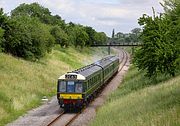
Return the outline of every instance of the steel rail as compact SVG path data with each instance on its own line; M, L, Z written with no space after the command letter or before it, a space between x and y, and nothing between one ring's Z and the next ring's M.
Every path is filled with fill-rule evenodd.
M69 123L68 121L65 126L67 126L71 125L76 118L86 109L84 108L79 112L70 120L69 119Z
M118 72L120 72L123 68L127 62L128 58L128 56L127 52L123 50L122 53L123 51L123 61L125 57L125 61L122 66L122 67L118 69ZM122 62L121 61L121 63L122 63Z
M52 126L63 114L64 116L65 111L62 111L57 117L50 122L47 126Z

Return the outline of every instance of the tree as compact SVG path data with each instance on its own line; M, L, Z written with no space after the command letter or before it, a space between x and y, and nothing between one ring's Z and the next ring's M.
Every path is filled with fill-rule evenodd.
M22 16L20 17L16 17L11 19L10 24L11 24L9 30L7 31L8 35L7 37L6 35L6 40L4 43L4 48L5 52L7 52L19 57L22 57L29 60L34 60L38 59L42 57L47 53L45 52L50 52L54 42L54 40L46 26L40 22L39 21L39 20L35 18L31 18L26 16Z
M7 18L6 13L5 15L2 8L0 8L0 51L4 50L4 45L5 39L8 34L8 32L7 32L9 29L10 24L9 23L8 16Z
M97 32L95 35L95 42L98 44L106 44L107 42L107 37L105 33L103 32Z
M37 3L27 4L23 3L11 11L11 15L9 17L4 14L2 9L0 9L0 51L3 47L3 52L7 53L11 53L12 55L25 58L25 59L34 60L38 59L42 57L47 53L50 52L54 43L59 44L63 47L65 47L73 45L77 47L79 46L82 48L85 46L89 46L93 44L96 40L100 43L105 43L107 38L104 32L98 33L91 27L73 23L71 22L67 24L65 22L59 15L52 15L48 8L46 8Z
M124 42L126 43L130 43L132 39L131 36L127 36L126 38L125 36Z
M84 28L89 37L89 38L86 43L86 46L89 46L94 44L95 40L95 36L96 32L92 27L87 26Z
M4 31L2 27L4 27L4 24L6 20L6 16L3 14L3 10L4 9L0 8L0 53L2 49L2 42L4 38L3 39L4 33Z
M141 29L139 28L135 28L130 31L137 36L137 35L141 33Z
M54 15L56 16L51 16L51 21L50 19L49 24L53 25L57 25L61 27L63 29L65 29L66 25L64 20L62 20L62 18L58 15Z
M24 16L35 17L40 18L43 22L43 19L47 18L46 17L46 16L50 16L51 14L51 13L48 8L45 8L38 4L39 3L34 3L28 4L22 3L24 4L21 4L13 10L11 12L11 16L13 17L20 16Z
M76 29L77 25L71 22L69 23L68 23L65 30L68 36L68 40L70 45L75 45L77 36L77 27Z
M0 27L4 29L6 29L8 22L8 18L4 13L2 8L0 8Z
M0 26L0 53L2 50L2 45L4 38L3 39L4 31Z
M143 30L142 32L141 39L143 43L143 46L137 51L135 55L134 62L139 69L142 70L146 70L147 74L146 75L150 77L155 76L157 76L159 73L164 74L169 74L173 76L175 75L175 71L177 70L178 66L177 59L178 61L179 54L179 50L177 44L178 42L179 44L179 26L178 21L179 23L179 18L168 18L171 17L180 17L180 11L176 11L180 9L180 4L176 4L178 5L169 12L173 12L171 13L167 13L159 15L161 16L156 16L154 10L154 15L153 17L145 15L145 13L139 20L139 24L143 26Z
M84 47L89 38L88 34L87 34L81 26L77 26L75 27L76 29L75 28L76 36L75 47L80 46L82 49Z
M66 30L69 37L69 39L68 39L70 42L71 43L76 47L80 46L82 49L83 47L88 45L90 41L90 38L88 34L89 33L90 35L91 31L89 26L89 28L85 27L81 26L83 25L78 25L71 22L68 24L68 25ZM86 30L87 31L89 32L87 34Z
M174 48L173 55L174 53L174 57L175 63L174 61L175 68L173 68L177 71L180 70L180 54L179 56L180 52L180 17L179 19L180 15L180 1L178 0L164 0L164 6L163 4L164 9L166 12L166 17L169 18L170 22L170 27L171 27L170 31L169 40L169 42L170 40Z
M115 36L117 38L124 38L124 34L122 32L118 32Z
M139 28L135 28L130 31L133 33L130 34L130 38L132 42L139 42L139 37L141 33L141 29Z
M51 29L51 33L55 39L56 43L56 44L60 44L61 47L68 47L69 45L68 40L68 36L59 26L55 26Z
M113 28L112 34L112 38L116 37L115 36L115 32Z
M42 6L37 3L26 4L24 3L22 4L21 4L13 10L11 12L11 17L22 16L36 17L37 18L43 23L48 24L61 26L61 28L65 29L65 21L61 19L62 18L58 15L53 16L49 10L49 9Z

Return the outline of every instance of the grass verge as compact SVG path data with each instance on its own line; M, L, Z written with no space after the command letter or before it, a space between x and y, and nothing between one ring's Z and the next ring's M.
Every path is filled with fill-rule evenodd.
M161 76L154 80L149 79L145 77L143 72L139 72L135 67L131 67L129 71L125 77L123 82L116 91L109 96L107 101L103 107L98 110L96 118L91 122L90 126L97 126L101 125L106 126L152 126L179 126L180 124L180 74L173 78L169 77Z
M98 49L86 48L79 50L72 48L64 49L57 46L52 52L42 59L36 62L31 62L2 53L0 53L0 125L4 125L10 122L34 107L41 105L41 100L43 96L52 97L50 96L56 95L56 88L57 78L61 75L68 71L78 68L94 61L101 57L105 51L102 49Z

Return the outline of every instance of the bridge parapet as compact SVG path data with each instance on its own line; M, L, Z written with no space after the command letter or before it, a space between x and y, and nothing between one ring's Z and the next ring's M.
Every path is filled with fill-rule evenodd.
M116 43L112 43L108 44L104 45L106 44L97 44L91 45L91 47L95 47L102 46L100 47L104 46L108 46L106 47L113 46L142 46L142 44L138 43L122 43L116 44L118 43L114 44Z

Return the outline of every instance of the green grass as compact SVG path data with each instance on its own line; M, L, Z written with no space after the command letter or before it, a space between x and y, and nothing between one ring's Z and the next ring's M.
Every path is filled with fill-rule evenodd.
M48 98L56 94L56 85L58 77L68 71L70 71L85 65L85 64L90 63L94 60L99 58L103 55L104 49L98 49L86 48L79 50L73 48L63 49L59 47L55 47L55 48L52 52L42 59L36 62L31 62L2 53L0 53L0 125L4 125L16 119L27 111L41 104L41 100L43 96L47 96Z
M180 74L173 78L169 77L161 76L155 80L144 77L144 73L138 71L135 67L131 67L128 73L125 77L122 84L120 85L118 89L109 96L107 101L104 106L99 109L98 110L96 118L91 122L90 126L100 126L98 125L107 126L163 126L180 126Z

